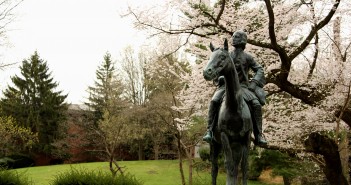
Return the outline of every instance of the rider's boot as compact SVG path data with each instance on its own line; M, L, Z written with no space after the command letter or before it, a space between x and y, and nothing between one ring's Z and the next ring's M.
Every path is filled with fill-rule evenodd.
M216 126L216 122L218 113L219 103L215 101L211 101L209 106L208 119L208 123L207 130L204 136L203 135L203 140L209 143L212 142L213 136L213 132L212 132L215 126Z
M254 144L260 146L268 145L267 144L267 142L263 136L262 131L262 108L261 104L257 101L253 101L253 107L252 105L253 111L253 116L255 120L254 123L253 127L254 129L254 133L255 139Z
M203 141L207 141L205 142L210 143L211 142L213 138L213 134L211 130L208 129L203 137Z

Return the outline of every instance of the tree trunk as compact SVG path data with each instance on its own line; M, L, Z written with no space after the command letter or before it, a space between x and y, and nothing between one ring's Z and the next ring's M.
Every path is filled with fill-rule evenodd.
M189 171L189 185L193 185L192 184L193 178L192 180L193 174L193 160L194 148L191 146L189 149L188 157Z
M339 16L335 18L333 25L333 36L334 44L332 46L334 56L334 60L338 62L343 62L342 52L341 43L341 27L340 29L341 23L341 16L340 18Z
M139 150L138 151L138 160L144 160L144 145L142 140L139 140L138 143Z
M181 142L179 137L176 137L177 141L178 154L179 160L179 168L181 176L182 185L186 185L184 173L183 166L182 155L182 151L181 153L182 149Z
M342 166L341 158L339 152L339 148L334 139L332 139L327 136L317 132L315 132L310 134L308 138L305 142L305 146L307 150L312 152L316 154L319 154L323 156L325 162L325 166L322 167L323 171L326 176L326 177L331 185L349 185L347 179L343 173Z
M117 172L118 171L114 170L113 166L113 162L114 158L113 155L110 155L109 162L109 167L113 177L115 177Z
M285 176L283 176L283 179L284 185L291 185L291 179Z
M351 154L350 156L351 152L351 142L350 144L351 140L351 131L349 130L348 134L347 132L348 142L348 169L349 169L347 177L348 181L350 182L351 178L351 169L350 171L351 167L351 161L350 163L351 159Z
M154 160L158 160L159 158L159 144L158 143L154 143Z
M348 145L349 143L348 134L346 130L344 130L345 135L341 136L341 139L338 146L340 155L341 162L342 168L342 172L348 182L349 182L350 178L349 180L349 156Z
M315 69L318 58L319 52L319 38L318 33L316 33L315 40L315 52L313 58L312 65L311 63L310 68L307 79L310 80L312 78L314 70Z

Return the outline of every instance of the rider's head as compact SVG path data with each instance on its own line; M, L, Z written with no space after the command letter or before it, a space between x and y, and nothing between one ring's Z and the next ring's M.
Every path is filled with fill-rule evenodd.
M241 30L234 32L232 36L232 42L233 40L232 45L235 47L241 47L245 48L247 41L247 34L243 31L239 31Z

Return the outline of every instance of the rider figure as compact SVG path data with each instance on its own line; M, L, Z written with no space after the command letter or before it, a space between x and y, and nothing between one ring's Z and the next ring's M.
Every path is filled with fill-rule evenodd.
M245 32L241 31L237 31L233 34L232 39L233 43L232 44L235 48L231 53L230 51L230 56L234 62L239 77L239 81L243 90L243 96L245 100L251 108L251 112L253 119L253 124L255 140L254 143L260 146L268 144L262 134L262 106L265 102L265 95L259 94L258 97L255 93L257 86L261 88L263 87L265 83L264 72L262 66L256 62L250 54L245 52L244 51L247 41L247 36ZM213 137L212 131L217 122L219 109L220 107L225 90L223 77L219 77L217 80L217 85L218 87L210 102L208 116L208 124L207 131L203 139L204 141L211 142ZM256 73L250 81L248 79L248 73L250 68Z

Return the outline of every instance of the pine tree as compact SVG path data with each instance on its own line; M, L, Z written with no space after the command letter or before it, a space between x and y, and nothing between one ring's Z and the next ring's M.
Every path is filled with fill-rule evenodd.
M94 115L92 119L93 124L89 125L85 125L87 135L86 139L89 147L101 152L110 162L110 169L113 174L116 174L120 169L116 171L114 169L112 163L117 164L115 160L115 151L126 138L125 123L120 115L126 104L121 98L122 90L122 84L116 74L115 66L111 59L111 55L107 52L104 56L104 60L96 71L96 79L93 86L88 86L88 91L89 95L88 100L85 104L88 106Z
M11 78L14 86L9 86L3 93L5 97L0 100L0 104L3 114L14 117L19 125L31 129L32 132L38 133L39 139L39 151L43 151L49 155L52 149L51 143L60 137L61 133L59 133L60 127L65 120L65 116L64 114L67 109L67 106L64 102L67 96L68 95L62 95L62 91L56 91L58 83L54 81L49 70L47 63L40 58L36 51L29 59L24 59L20 68L22 77L16 75Z
M122 92L121 83L116 76L116 72L114 64L112 61L110 53L107 52L104 56L104 60L101 64L96 71L96 79L93 86L88 86L88 94L89 92L88 102L84 103L94 112L94 122L96 123L102 119L104 111L107 109L111 112L112 110L115 111L120 110L121 106L116 103L116 101L120 100L120 96Z

